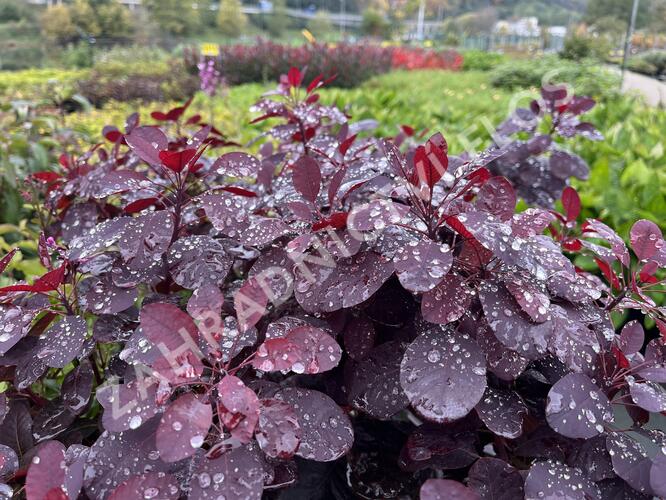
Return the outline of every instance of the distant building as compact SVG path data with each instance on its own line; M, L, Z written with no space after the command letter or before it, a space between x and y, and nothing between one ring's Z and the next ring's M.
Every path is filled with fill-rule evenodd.
M515 21L498 21L493 28L493 33L500 35L507 35L523 37L539 37L541 34L541 29L539 25L537 17L524 17L526 18L521 18Z

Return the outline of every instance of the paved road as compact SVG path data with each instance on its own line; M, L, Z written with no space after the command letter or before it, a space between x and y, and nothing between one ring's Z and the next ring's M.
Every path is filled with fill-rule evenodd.
M662 104L666 106L666 84L655 79L634 72L626 71L622 89L626 93L638 93L644 96L647 103L652 106L658 106Z

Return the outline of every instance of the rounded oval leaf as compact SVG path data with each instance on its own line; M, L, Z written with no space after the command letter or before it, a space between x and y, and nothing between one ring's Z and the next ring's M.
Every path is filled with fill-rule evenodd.
M165 462L174 462L193 455L204 443L212 422L212 409L210 404L203 403L192 393L185 393L170 405L162 417L156 432L156 447L160 454L161 459Z
M528 412L527 408L518 394L513 391L495 389L488 387L482 399L475 407L479 417L494 434L511 439L519 437L522 433L523 418Z
M524 481L519 471L509 464L500 459L483 457L476 461L469 471L468 478L468 484L469 488L477 492L481 499L486 500L507 500L522 499L524 496L523 485Z
M551 389L549 393L546 408L546 418L549 424L556 432L571 438L581 438L586 439L596 436L604 431L604 424L613 421L612 410L608 399L598 386L591 381L588 376L578 373L571 373L558 381Z
M291 404L296 413L301 430L301 442L296 454L307 459L322 462L335 460L348 452L353 444L353 431L351 423L348 417L332 399L323 393L314 390L295 388L285 388L276 393L275 398Z
M422 484L420 491L420 500L479 500L479 495L474 491L466 487L462 484L456 481L445 479L428 479Z
M258 453L245 447L241 447L229 451L214 460L203 459L194 473L190 482L191 490L189 494L189 498L204 500L208 499L215 500L222 498L230 500L235 499L260 500L262 495L264 480L264 471L262 462Z
M559 498L571 500L601 500L601 494L597 486L579 470L554 461L547 461L534 464L530 469L525 482L525 500L542 500L546 498Z
M134 499L175 500L179 498L180 494L180 488L178 482L174 476L159 472L148 472L137 476L133 476L115 488L108 498L108 500L121 500Z
M286 459L292 457L298 448L300 441L301 431L297 416L292 406L286 402L273 399L261 400L258 423L255 435L257 442L265 454L273 458Z
M485 358L479 347L469 336L438 326L429 330L420 336L408 347L401 364L400 381L407 397L416 411L427 420L443 423L462 418L473 409L483 396L487 384Z
M453 262L453 258L450 247L445 244L440 244L427 240L417 241L413 240L406 245L399 248L393 259L396 272L399 279L404 288L413 292L426 292L433 289L446 275L450 269Z

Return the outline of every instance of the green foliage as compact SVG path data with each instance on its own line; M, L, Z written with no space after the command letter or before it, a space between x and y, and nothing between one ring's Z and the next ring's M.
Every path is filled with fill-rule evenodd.
M594 61L585 61L577 63L561 59L555 56L546 56L528 60L516 61L510 61L495 68L490 75L491 84L496 87L508 89L529 88L540 88L545 79L550 83L567 83L573 86L576 94L581 95L587 95L597 98L607 98L613 96L618 92L619 84L618 76L613 72L597 66Z
M603 103L592 111L590 120L603 125L604 141L594 143L581 141L576 150L591 164L591 175L588 181L579 183L580 192L584 207L590 207L590 215L601 217L626 237L634 217L647 218L660 223L662 229L666 229L666 152L663 141L663 131L666 127L666 111L648 107L639 102L626 98L622 98Z
M666 51L662 50L653 50L630 58L628 65L630 70L656 77L666 75Z
M273 11L265 16L264 19L265 28L272 37L278 37L282 36L289 26L289 19L286 13L286 0L273 0Z
M49 41L62 44L71 41L77 37L78 33L75 25L73 21L69 7L63 4L48 7L42 14L41 19L41 27L43 36Z
M325 39L333 30L333 26L330 20L330 13L325 10L318 10L315 15L314 18L310 20L307 27L310 32L318 39Z
M41 19L42 33L48 39L60 44L74 41L89 36L101 37L105 39L119 41L129 36L133 29L129 10L116 0L93 1L89 0L76 0L70 5L61 4L49 7L44 11Z
M362 31L365 35L381 38L385 38L388 37L390 29L390 24L382 13L377 10L372 8L368 8L363 13L362 23L361 27Z
M24 2L17 0L0 0L0 23L4 23L24 21L31 21L34 17L34 9L32 9Z
M88 77L80 81L77 86L80 93L97 107L110 100L125 101L139 100L150 101L180 100L188 97L198 89L198 81L196 77L188 73L182 59L170 59L167 53L159 49L140 47L119 47L101 55L96 61Z
M237 38L242 34L247 22L247 18L241 10L241 4L240 0L221 0L219 7L217 19L217 24L222 34L230 38Z
M200 19L198 11L193 8L191 2L184 2L180 0L146 0L142 3L148 11L152 20L165 32L172 35L183 36L193 33L200 24Z
M497 52L492 52L477 50L468 50L463 52L463 64L462 69L466 71L474 70L475 71L487 71L494 68L500 64L506 61L507 57L502 54Z
M610 51L610 46L606 38L602 37L595 37L574 35L566 38L560 56L565 59L577 61L592 58L600 60L604 60Z

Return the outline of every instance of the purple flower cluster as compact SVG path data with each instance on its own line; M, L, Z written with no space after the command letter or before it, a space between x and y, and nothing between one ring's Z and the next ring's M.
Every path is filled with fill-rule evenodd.
M216 69L214 58L203 56L197 65L199 73L200 83L200 89L207 95L211 97L215 96L219 87L224 84L224 80L219 70Z

